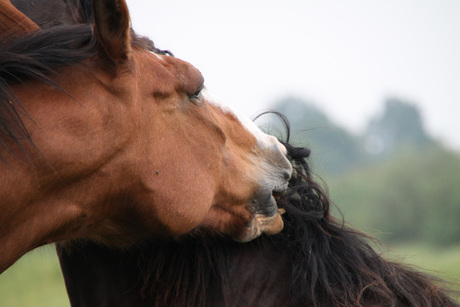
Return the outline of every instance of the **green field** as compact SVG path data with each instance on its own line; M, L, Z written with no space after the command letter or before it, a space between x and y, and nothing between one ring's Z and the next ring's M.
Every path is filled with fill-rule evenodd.
M54 246L51 245L39 248L27 254L18 261L0 276L0 307L53 307L70 306L67 297L63 280Z
M57 258L53 246L49 246L35 250L28 254L0 276L0 307L65 307L69 306L65 290L63 279L61 275ZM449 280L460 290L460 245L448 248L439 249L423 245L408 244L389 247L390 251L387 257L404 261L433 274Z
M460 245L447 248L436 248L431 246L419 244L412 244L408 245L402 245L392 246L390 256L393 259L404 262L433 275L438 276L457 285L454 289L460 289Z

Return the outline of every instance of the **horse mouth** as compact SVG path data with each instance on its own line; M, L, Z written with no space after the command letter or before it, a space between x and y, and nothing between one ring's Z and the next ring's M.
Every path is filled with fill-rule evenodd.
M264 233L268 235L273 235L279 233L283 229L284 225L281 215L284 214L285 210L281 208L279 208L277 213L272 216L267 216L260 214L256 214L253 219L247 227L245 232L238 238L234 238L239 242L248 242L255 239Z
M248 223L245 230L239 237L235 240L241 242L248 242L258 237L263 234L272 235L276 234L282 231L284 224L282 217L281 217L286 211L282 208L278 208L278 203L282 196L285 194L286 190L285 188L282 188L273 190L269 202L271 208L272 206L275 208L270 215L257 213L249 223Z
M286 193L288 188L288 184L286 183L287 184L278 187L272 190L272 196L275 200L278 205L280 198L287 194Z

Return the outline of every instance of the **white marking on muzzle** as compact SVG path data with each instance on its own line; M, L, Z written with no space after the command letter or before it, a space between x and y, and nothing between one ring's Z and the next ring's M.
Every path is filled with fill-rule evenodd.
M218 99L213 95L206 89L203 89L202 94L203 98L207 101L213 105L218 107L225 112L233 113L238 119L243 126L255 137L258 142L260 147L264 148L271 147L275 144L277 144L284 155L287 153L285 146L280 143L279 142L276 137L267 134L261 131L257 125L245 115L229 106L225 105Z

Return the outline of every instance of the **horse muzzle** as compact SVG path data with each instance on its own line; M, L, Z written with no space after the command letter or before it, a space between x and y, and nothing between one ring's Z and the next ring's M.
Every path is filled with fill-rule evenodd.
M283 228L284 224L281 216L285 210L278 208L277 201L287 190L289 180L292 174L292 165L284 155L280 159L279 155L276 160L272 160L267 166L266 174L272 174L261 181L259 189L252 201L249 209L253 214L252 219L247 223L245 229L234 240L241 242L247 242L252 240L263 234L271 235L279 233Z

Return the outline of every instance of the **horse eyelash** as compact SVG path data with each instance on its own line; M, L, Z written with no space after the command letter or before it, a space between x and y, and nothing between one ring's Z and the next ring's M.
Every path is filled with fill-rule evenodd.
M197 103L201 101L202 95L202 91L204 88L204 86L202 86L189 97L192 101L192 102Z

